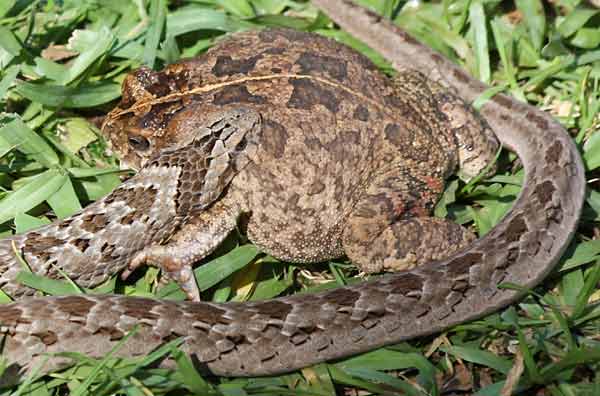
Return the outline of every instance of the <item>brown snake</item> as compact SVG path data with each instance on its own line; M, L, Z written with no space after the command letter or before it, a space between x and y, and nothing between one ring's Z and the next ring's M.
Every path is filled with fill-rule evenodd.
M552 117L531 106L499 93L487 102L480 111L504 145L517 153L525 169L523 188L513 208L487 235L442 262L431 263L374 280L313 295L297 295L265 301L244 303L174 302L119 296L82 295L78 296L32 298L0 307L0 320L5 338L3 355L16 371L34 366L49 352L78 351L102 357L122 338L123 332L139 323L136 335L127 342L118 354L123 356L142 355L174 338L183 337L181 349L207 370L217 375L244 376L281 373L324 361L362 352L408 339L441 331L451 326L481 317L519 299L523 294L514 290L498 289L499 283L512 282L528 289L538 284L553 268L574 235L582 206L585 189L584 169L576 147L567 133ZM346 1L314 0L315 4L344 28L379 52L398 68L417 68L471 102L487 88L446 59L411 38L388 21ZM52 358L47 368L62 366L66 359Z

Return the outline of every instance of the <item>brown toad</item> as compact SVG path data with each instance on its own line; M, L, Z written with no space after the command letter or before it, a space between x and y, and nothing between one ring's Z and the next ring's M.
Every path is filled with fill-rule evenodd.
M189 277L189 265L210 253L237 224L241 215L247 216L248 238L263 250L280 259L293 262L317 262L346 255L365 272L410 268L419 263L446 257L473 239L472 233L447 220L428 217L444 186L444 179L458 167L469 176L477 175L495 155L498 145L489 128L459 99L413 71L401 73L393 79L384 76L368 59L345 46L320 36L288 30L269 30L237 34L220 43L202 56L171 65L159 72L140 69L128 76L124 83L122 101L107 119L104 130L125 163L138 168L163 148L191 140L199 127L216 114L240 109L259 118L261 126L245 138L257 143L257 149L249 154L245 167L237 169L228 186L222 186L208 207L196 213L177 213L187 218L174 226L167 242L162 238L135 255L130 270L144 263L160 266L197 298L195 287ZM192 195L201 190L201 180L181 180ZM189 207L194 207L194 198L186 198Z

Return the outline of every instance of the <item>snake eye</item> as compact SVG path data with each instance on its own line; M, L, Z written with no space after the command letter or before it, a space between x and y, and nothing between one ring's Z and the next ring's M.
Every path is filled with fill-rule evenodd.
M149 149L150 145L150 143L147 138L137 135L139 136L130 136L128 139L129 146L135 150L140 151L145 151Z

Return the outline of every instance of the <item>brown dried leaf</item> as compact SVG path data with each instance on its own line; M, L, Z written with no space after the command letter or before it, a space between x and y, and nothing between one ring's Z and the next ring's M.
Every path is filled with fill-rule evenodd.
M454 375L444 380L440 387L441 393L445 394L451 392L464 392L473 390L474 385L473 380L473 376L471 372L467 368L464 364L457 364L454 368Z
M507 376L506 381L500 393L500 396L511 396L519 381L524 371L524 363L522 354L520 348L516 353L514 363Z
M78 54L76 51L68 50L65 45L51 45L43 50L42 50L41 54L42 58L54 61L58 61L71 58Z

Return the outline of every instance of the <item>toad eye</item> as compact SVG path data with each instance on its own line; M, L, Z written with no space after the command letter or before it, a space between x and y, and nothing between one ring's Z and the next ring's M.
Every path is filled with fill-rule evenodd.
M150 145L150 143L148 139L142 136L137 135L139 136L130 136L128 139L129 146L133 149L139 151L145 151L149 149Z

